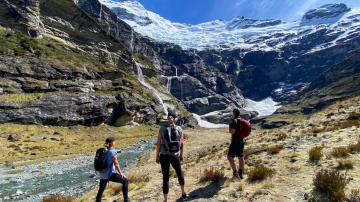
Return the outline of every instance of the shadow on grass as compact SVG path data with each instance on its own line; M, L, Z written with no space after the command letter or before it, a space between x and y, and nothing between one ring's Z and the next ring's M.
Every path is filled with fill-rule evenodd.
M224 177L217 182L212 182L204 187L201 187L188 193L188 197L189 196L187 201L195 200L200 199L209 199L218 194L218 192L219 192L226 181L227 179L228 178ZM177 202L182 202L183 200L181 197L180 198L175 201ZM185 188L186 190L186 186L185 184Z

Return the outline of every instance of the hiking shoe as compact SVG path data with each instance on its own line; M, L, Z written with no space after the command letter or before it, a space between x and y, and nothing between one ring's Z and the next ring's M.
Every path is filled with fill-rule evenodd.
M182 194L182 200L185 201L189 200L189 198L187 194L185 193L186 194Z
M130 198L129 198L125 200L123 201L125 202L131 202Z
M233 179L235 179L239 177L239 175L237 171L233 171Z
M239 169L238 174L239 178L242 179L243 179L243 170L241 169Z

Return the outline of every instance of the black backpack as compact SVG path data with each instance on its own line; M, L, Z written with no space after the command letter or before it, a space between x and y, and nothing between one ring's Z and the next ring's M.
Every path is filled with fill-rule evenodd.
M108 150L105 148L101 148L97 150L96 153L94 160L94 168L96 172L102 173L106 172L109 167L107 165L107 156Z
M170 153L175 153L180 151L182 145L181 144L181 135L174 125L168 125L165 131L163 142L164 147L165 151L169 152Z

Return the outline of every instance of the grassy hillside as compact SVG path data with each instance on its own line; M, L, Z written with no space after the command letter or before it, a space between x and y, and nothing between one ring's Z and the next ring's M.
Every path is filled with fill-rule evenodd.
M360 149L360 96L346 101L339 102L309 117L278 129L266 130L255 127L252 133L247 139L245 147L245 179L241 181L236 179L232 179L232 172L226 157L230 138L226 128L214 129L207 129L185 130L185 142L184 159L182 165L186 183L186 190L192 201L292 201L343 201L346 197L351 201L359 201L359 193L360 175L358 171L360 163L359 157ZM162 201L162 178L160 170L160 165L155 163L155 148L151 153L150 158L141 162L126 174L130 180L130 197L135 201ZM178 201L181 194L176 175L172 169L171 173L169 199L171 201ZM104 195L107 200L122 200L119 185L111 182ZM75 201L90 201L95 199L97 188Z

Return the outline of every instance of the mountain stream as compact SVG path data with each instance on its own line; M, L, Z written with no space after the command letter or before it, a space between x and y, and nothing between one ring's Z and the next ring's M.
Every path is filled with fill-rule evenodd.
M16 167L16 169L21 169L25 171L15 174L7 174L7 171L11 170L11 168L0 168L0 201L7 202L21 201L32 202L42 201L40 200L51 195L59 194L66 196L78 197L97 187L99 182L99 173L96 177L93 166L93 161L94 155L88 155L64 160L50 161L22 166ZM155 142L155 139L147 141L143 140L131 146L120 149L116 149L118 152L118 161L121 167L122 171L126 172L132 167L136 165L141 155L148 154Z

